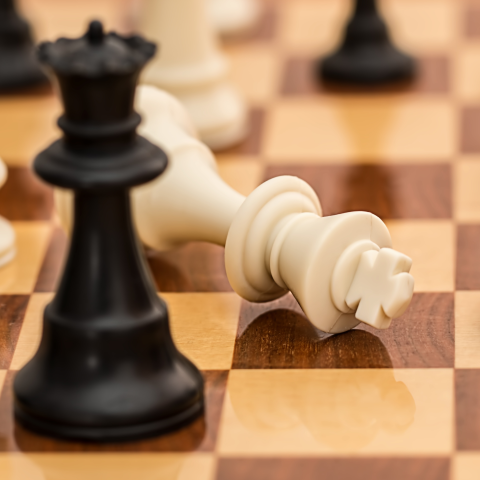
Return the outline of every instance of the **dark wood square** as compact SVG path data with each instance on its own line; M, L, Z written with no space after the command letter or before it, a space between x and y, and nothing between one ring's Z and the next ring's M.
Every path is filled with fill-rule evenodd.
M10 220L26 221L39 220L50 220L53 210L53 189L37 178L31 169L24 167L9 167L7 180L4 186L0 190L0 214Z
M400 165L290 165L268 166L265 174L267 179L282 175L292 175L300 177L312 186L320 198L325 216L354 211L366 211L371 212L383 219L444 219L452 217L451 180L451 166L446 164Z
M250 458L221 458L219 462L216 480L334 480L448 480L450 476L450 459L441 457L437 458L334 458Z
M458 225L457 231L456 286L456 290L480 290L480 261L477 260L480 258L480 225Z
M232 368L245 369L300 368L454 368L454 310L453 293L420 293L414 295L413 301L405 314L393 321L389 329L380 331L362 324L354 330L338 335L329 335L316 329L304 315L295 299L290 295L268 304L253 304L243 301L241 310Z

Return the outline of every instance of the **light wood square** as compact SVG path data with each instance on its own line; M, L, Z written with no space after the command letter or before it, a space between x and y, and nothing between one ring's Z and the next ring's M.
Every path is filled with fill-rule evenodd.
M4 480L51 480L55 479L68 480L105 480L109 479L122 480L130 480L134 479L149 480L213 480L214 475L215 461L212 454L138 453L115 453L111 454L85 453L52 453L42 454L0 453L0 477Z
M230 78L233 83L241 93L250 106L257 105L263 105L275 98L279 90L279 83L282 64L278 51L271 47L258 44L246 44L246 45L230 47L226 51L230 64Z
M447 454L451 452L453 439L453 371L448 369L421 369L399 370L379 369L333 370L232 370L229 376L219 440L219 452L226 455L331 455L424 454Z
M465 103L474 103L480 101L480 46L474 43L465 46L457 51L452 62L454 67L453 71L454 89L456 96Z
M172 334L177 347L202 370L227 370L231 368L241 300L235 293L162 293L162 296L168 304Z
M389 22L393 36L397 44L406 50L416 55L437 54L442 54L455 47L455 43L459 35L458 30L461 23L462 2L447 0L385 0L382 5L385 17Z
M478 480L480 471L480 454L476 453L463 453L457 452L453 460L452 471L452 480Z
M393 248L409 256L413 262L411 273L415 280L415 292L449 292L454 291L455 247L455 226L451 220L391 220L386 222L393 240Z
M333 48L340 40L344 26L350 12L350 3L346 0L296 0L283 3L280 9L278 37L284 51L292 54L311 55L319 55Z
M31 96L6 96L0 97L0 123L2 127L0 131L0 155L8 165L19 166L28 166L35 156L59 136L59 132L56 126L56 120L60 113L59 101L53 95Z
M18 221L11 222L16 234L16 246L17 252L15 257L11 262L0 269L0 294L27 294L32 292L36 284L38 273L41 267L51 234L51 225L47 222L23 222Z
M455 294L455 368L480 368L480 319L479 315L480 307L480 292L476 291L457 291Z
M454 134L455 116L452 104L445 99L395 95L376 96L350 96L322 98L315 97L280 101L276 103L268 113L263 151L269 163L290 163L294 161L307 163L352 162L424 162L450 159L454 155L456 138Z
M259 186L263 179L264 167L257 159L251 157L231 156L223 156L217 156L217 163L220 176L225 182L235 190L243 195L248 196L255 188Z
M79 2L60 0L20 0L22 12L29 20L34 31L37 41L54 40L61 36L73 38L84 35L90 21L96 19L102 21L106 30L123 30L129 8L130 0L83 0Z
M480 158L474 156L469 159L465 158L455 163L454 168L454 212L457 221L464 223L475 222L480 222Z
M168 305L172 335L177 347L202 370L227 370L231 368L241 300L235 293L162 293L162 297ZM31 358L38 348L41 336L43 312L46 305L54 295L50 293L36 293L31 296L10 368L14 370L19 370Z

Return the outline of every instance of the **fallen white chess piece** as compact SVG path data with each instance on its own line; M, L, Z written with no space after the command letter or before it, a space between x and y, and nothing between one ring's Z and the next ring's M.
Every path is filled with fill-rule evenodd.
M16 256L16 237L15 232L10 223L4 218L0 216L0 267L2 267L11 261ZM8 175L7 168L4 162L0 158L0 187L3 186L6 181Z
M139 16L138 29L148 38L158 43L160 52L157 56L147 67L142 77L142 83L153 85L172 93L186 108L203 142L213 149L222 149L237 143L246 136L248 119L246 104L228 80L228 65L217 45L216 32L208 20L206 0L145 0Z
M208 10L210 19L216 31L223 35L231 35L247 31L253 27L258 21L260 16L261 10L258 0L208 0Z
M170 162L166 172L158 179L133 191L134 216L139 234L144 243L155 249L162 250L175 247L190 241L206 241L225 246L225 261L228 278L234 290L242 297L253 302L264 302L276 299L291 291L312 323L324 332L339 333L351 329L362 322L379 329L388 328L392 319L402 314L410 303L413 293L414 281L409 272L412 261L406 256L393 250L388 229L378 217L368 212L354 212L322 218L322 210L317 196L309 185L298 177L282 176L265 182L246 198L225 184L217 172L215 159L209 149L195 138L195 131L182 107L173 97L153 87L140 87L137 92L137 108L144 118L140 133L160 146L168 153ZM65 223L69 224L70 206L68 197L61 193L58 197L59 212Z

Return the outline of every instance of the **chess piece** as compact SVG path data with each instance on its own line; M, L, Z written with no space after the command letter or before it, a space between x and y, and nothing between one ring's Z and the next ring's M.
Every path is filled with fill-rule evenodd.
M29 26L26 21L19 16L15 7L14 0L0 0L0 91L5 91L30 87L46 83L47 79L34 55L34 48Z
M376 0L356 0L353 14L348 23L343 41L338 50L320 61L318 68L319 77L331 81L358 84L379 84L408 79L414 75L415 63L411 57L399 51L390 40L388 29L377 8Z
M141 118L133 109L136 82L141 69L154 54L155 46L139 37L122 37L113 33L106 35L100 22L94 21L81 39L64 39L40 45L39 57L57 76L65 111L58 123L65 136L38 155L34 164L35 171L45 181L75 191L74 200L75 219L69 255L57 294L45 310L43 334L40 346L34 357L15 377L15 416L23 426L47 435L91 441L118 441L144 437L179 428L203 412L203 382L201 374L176 348L171 338L166 305L157 295L132 225L129 195L130 188L156 178L167 167L167 157L160 149L135 133Z
M0 216L0 267L2 267L10 262L16 256L16 235L10 223L4 218ZM0 187L3 186L7 178L7 168L3 161L0 158Z
M226 80L227 64L217 47L214 32L208 20L205 0L145 0L139 23L139 31L161 44L162 54L152 62L143 75L143 83L151 84L168 91L178 98L186 108L196 127L203 142L213 149L222 149L237 143L245 137L247 130L247 113L245 104L236 91Z
M211 22L217 32L225 36L241 33L249 30L258 22L261 10L258 0L207 0L208 11Z
M142 241L153 249L163 250L179 246L190 241L206 241L224 246L227 275L234 290L242 297L253 302L265 302L281 297L290 290L311 322L324 332L337 333L349 330L362 322L379 329L387 328L393 319L405 311L413 295L413 277L409 274L411 259L393 250L388 228L377 216L366 212L354 212L323 218L320 203L313 189L298 177L284 176L267 181L246 198L225 184L217 173L215 160L208 148L192 136L192 130L179 104L171 96L152 87L141 87L138 95L138 107L146 120L141 128L142 134L166 150L171 162L168 170L162 177L132 191L135 221ZM68 228L70 210L68 196L58 194L59 212Z

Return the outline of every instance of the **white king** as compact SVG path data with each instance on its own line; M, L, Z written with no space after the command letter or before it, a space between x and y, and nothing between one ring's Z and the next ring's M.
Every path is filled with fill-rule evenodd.
M354 212L322 218L322 210L317 196L308 184L297 177L283 176L267 181L246 198L229 187L218 175L215 160L209 149L195 138L195 132L183 108L173 97L153 87L140 87L137 97L137 108L143 115L141 134L162 147L169 155L170 163L166 173L148 185L138 188L133 192L135 221L142 241L153 248L161 250L175 247L190 241L206 241L225 246L225 259L228 278L234 290L242 297L253 302L264 302L276 299L291 291L312 323L324 332L339 333L352 329L361 322L383 330L409 306L413 293L414 281L409 272L412 262L407 256L393 250L388 228L377 216L366 212ZM68 224L68 199L62 195L59 204L61 216Z

